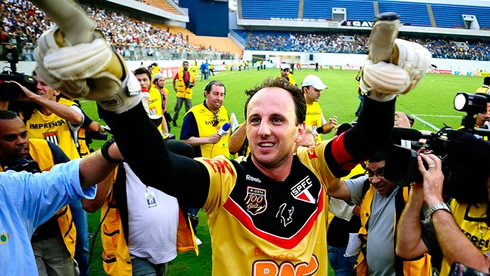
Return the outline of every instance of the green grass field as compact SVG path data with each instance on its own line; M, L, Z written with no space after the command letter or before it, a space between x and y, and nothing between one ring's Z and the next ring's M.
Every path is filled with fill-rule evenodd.
M472 92L483 83L483 77L473 77L432 74L427 74L416 89L398 98L396 107L396 111L402 111L412 115L416 118L415 128L433 131L446 125L456 128L460 125L463 114L454 110L452 101L457 91ZM315 74L320 77L329 88L323 92L320 102L325 117L336 115L339 123L350 122L355 119L354 113L359 103L356 90L358 85L354 78L356 71L323 70L316 73L312 70L294 71L294 78L300 85L304 77L309 74ZM266 78L279 76L279 69L270 69L263 71L255 71L257 70L225 72L219 73L209 79L221 80L226 86L227 90L224 104L229 113L234 112L241 122L244 118L244 106L245 98L244 91L261 83ZM199 247L200 254L197 258L194 253L182 253L169 265L169 275L211 275L211 244L204 211L199 212L200 222L198 229L198 236L204 243ZM101 258L100 234L95 237L96 241L91 266L91 275L104 275ZM193 104L197 104L203 101L204 97L202 92L206 82L197 80L194 90ZM94 233L100 220L100 211L89 215L89 232ZM94 119L98 118L94 102L82 101L82 108ZM175 96L170 79L166 85L170 92L169 98L168 109L172 113L175 102ZM144 147L144 136L139 139L135 139L135 147ZM178 137L180 136L180 127L175 127L170 131ZM180 126L185 112L182 107L178 122ZM96 140L92 147L97 148L103 143ZM331 134L322 136L325 139L331 138Z

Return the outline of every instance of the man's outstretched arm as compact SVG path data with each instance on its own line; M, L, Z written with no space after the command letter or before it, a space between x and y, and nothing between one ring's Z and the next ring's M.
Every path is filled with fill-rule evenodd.
M107 123L111 128L117 143L117 145L125 160L140 179L145 184L156 188L170 195L184 199L193 206L202 206L207 198L209 187L209 175L204 165L190 158L173 153L169 150L157 129L148 117L141 103L133 108L125 112L118 114L99 108L100 115ZM162 175L166 176L162 181Z

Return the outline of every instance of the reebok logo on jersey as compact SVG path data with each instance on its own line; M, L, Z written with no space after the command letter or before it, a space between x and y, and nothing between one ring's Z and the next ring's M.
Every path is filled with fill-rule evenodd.
M254 187L247 186L247 193L245 199L245 203L246 211L252 215L254 216L263 213L267 208L266 190Z
M261 183L261 180L259 178L255 177L253 177L247 174L246 176L246 180L249 181L255 182L257 183Z
M316 203L314 198L308 189L313 186L312 185L312 181L309 176L307 176L291 188L291 194L295 199L309 203L314 204Z

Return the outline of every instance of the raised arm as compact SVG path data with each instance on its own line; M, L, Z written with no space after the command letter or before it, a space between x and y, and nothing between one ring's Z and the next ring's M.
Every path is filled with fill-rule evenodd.
M417 257L428 251L428 249L422 239L420 212L424 202L423 197L423 191L420 184L414 184L411 188L409 198L398 223L397 231L396 254L401 257L407 259L412 259Z
M451 213L439 209L432 214L432 219L438 242L442 251L444 257L451 266L454 262L458 262L464 265L485 273L489 273L490 261L488 257L482 254L462 232L460 228L456 223ZM442 175L441 160L434 155L430 154L428 155L422 155L418 157L419 168L424 178L424 199L427 204L429 209L438 204L444 202L442 196L442 191L444 176ZM427 170L422 164L422 157L430 167Z

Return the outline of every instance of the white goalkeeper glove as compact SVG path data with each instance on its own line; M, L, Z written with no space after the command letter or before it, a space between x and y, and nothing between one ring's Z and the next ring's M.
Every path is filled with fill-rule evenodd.
M67 44L60 31L55 27L42 35L38 42L38 46L35 50L34 57L38 64L36 72L41 79L52 87L73 98L84 97L91 100L96 100L105 109L112 112L120 113L128 110L138 104L140 100L139 95L141 88L137 80L127 69L124 59L114 52L105 40L100 37L96 37L89 43L82 43L72 46L59 47L60 44Z
M431 53L419 44L400 39L395 39L398 33L399 20L378 20L374 25L369 40L369 57L364 66L360 83L361 90L369 97L375 100L383 102L393 100L397 95L407 93L417 85L428 69L431 58Z

